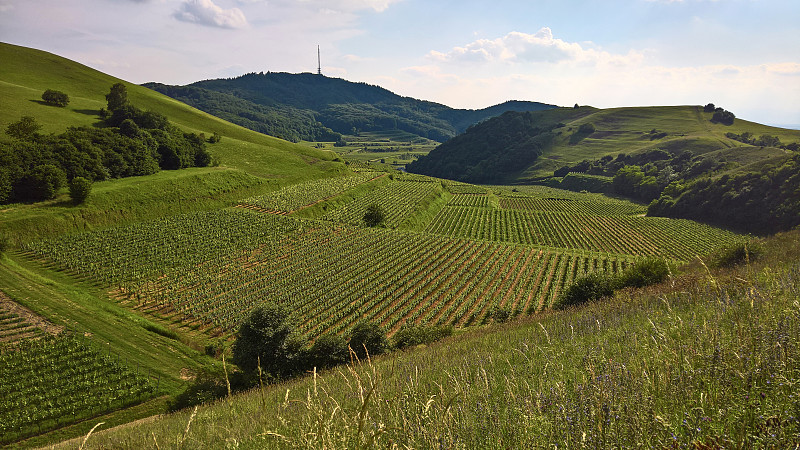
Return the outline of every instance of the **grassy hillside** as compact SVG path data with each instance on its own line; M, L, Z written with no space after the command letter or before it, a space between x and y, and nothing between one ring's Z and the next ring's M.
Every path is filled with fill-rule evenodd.
M724 151L726 158L756 160L773 158L786 153L775 149L746 146L740 142L726 137L727 133L777 136L784 143L800 142L800 131L777 128L737 119L729 126L711 122L712 113L706 113L701 106L667 106L600 109L589 107L563 108L527 113L508 113L473 128L464 135L444 144L416 163L409 165L409 170L436 176L443 176L474 182L492 176L494 182L523 182L552 175L556 169L585 160L596 160L606 156L616 157L621 153L636 154L658 149L677 154L687 150L696 155ZM520 154L531 156L521 163ZM498 170L485 169L488 165L502 168ZM515 136L512 142L502 141L509 136ZM580 131L583 124L589 131ZM528 140L536 140L533 146Z
M0 57L3 61L0 71L0 99L4 105L0 112L0 128L4 129L9 124L26 115L35 117L46 133L60 133L70 126L89 126L98 123L100 109L106 106L105 96L112 84L122 81L72 61L41 51L0 43ZM336 157L333 153L296 145L239 127L148 89L127 83L129 102L143 109L160 112L186 131L210 135L215 132L223 136L223 140L212 148L213 154L226 166L264 177L279 177L287 181L313 178L343 171L343 167L331 161ZM66 92L70 97L70 103L65 109L43 105L41 95L46 88Z
M800 314L795 294L799 282L796 262L800 256L797 232L766 241L767 255L758 262L711 273L698 263L661 285L642 291L626 291L613 299L564 312L537 316L523 322L465 333L436 344L308 376L300 380L264 388L134 426L95 432L86 443L89 448L164 446L169 445L220 448L233 441L240 448L363 448L396 446L414 448L542 448L560 444L571 447L724 448L795 448L800 434L800 398L795 387L800 373Z
M778 136L783 143L800 142L800 131L778 128L738 119L730 126L710 122L712 113L705 113L701 106L665 106L661 107L638 107L595 110L572 120L564 121L566 128L558 129L561 133L550 148L545 151L540 160L526 171L523 177L550 176L555 169L586 159L591 160L607 155L616 156L620 153L633 153L659 149L677 153L687 150L699 155L714 151L726 151L732 158L742 154L754 159L754 154L762 155L762 150L743 146L739 142L726 137L727 133L739 134L748 131L757 136L764 134ZM578 127L588 123L594 124L596 131L584 137L575 135ZM774 155L775 149L763 151L764 156ZM657 138L653 139L652 129L656 131Z
M128 96L131 103L143 109L162 113L186 132L204 133L208 136L216 132L222 136L221 142L209 146L209 150L219 162L220 167L200 170L162 172L152 176L134 179L99 182L90 201L81 207L74 207L69 204L65 193L55 200L43 203L9 205L0 210L0 222L13 245L26 239L123 222L127 222L197 209L208 209L232 204L236 199L271 190L283 185L321 177L338 176L347 172L345 165L337 161L335 153L306 146L297 145L236 126L145 88L128 84ZM105 97L111 85L119 80L75 62L41 51L0 43L0 102L0 130L24 116L32 116L42 126L42 133L61 133L68 127L101 125L100 110L106 107ZM61 90L70 96L70 104L64 108L48 106L41 101L41 94L46 89ZM4 133L0 133L0 139L9 139Z

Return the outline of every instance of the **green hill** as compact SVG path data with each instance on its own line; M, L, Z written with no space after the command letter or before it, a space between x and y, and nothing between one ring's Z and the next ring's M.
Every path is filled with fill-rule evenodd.
M551 109L556 106L533 102L511 101L480 110L454 109L437 103L399 96L381 87L308 73L268 73L249 73L235 78L200 81L187 86L170 86L148 82L146 86L230 121L258 131L292 140L333 140L331 133L350 134L365 132L400 130L440 142L444 141L465 130L468 126L507 111L533 111Z
M237 126L148 89L127 83L129 101L140 109L161 113L185 132L222 135L221 141L207 147L220 166L190 172L214 174L201 183L173 182L169 180L189 180L188 174L177 171L169 171L135 180L115 180L103 182L96 196L92 196L86 204L79 207L69 206L67 194L63 191L54 201L30 205L17 204L4 207L0 215L4 233L14 244L36 236L171 214L197 209L205 209L229 205L237 195L246 196L275 189L282 185L315 178L337 176L347 172L346 166L338 161L335 153L294 144ZM105 97L111 85L120 80L70 60L45 52L0 42L0 103L0 131L23 116L32 116L42 126L42 133L63 133L68 127L101 126L101 110L107 106ZM60 90L70 97L69 105L63 108L48 106L40 98L45 89ZM109 199L120 199L113 208L109 208ZM5 133L0 133L0 139L9 140Z
M800 212L790 193L799 182L794 176L800 131L777 128L738 119L727 125L714 120L714 108L711 104L709 110L700 106L618 108L601 110L587 107L520 113L510 112L472 127L407 166L407 171L469 182L496 183L537 183L566 189L613 193L648 203L664 196L649 212L653 215L689 218L753 233L765 234L790 229L800 223ZM724 196L725 211L708 206L722 202ZM705 182L711 176L715 181Z
M0 43L0 57L3 61L0 71L0 97L4 105L0 112L0 125L1 129L25 115L33 116L44 126L42 132L63 132L67 127L93 125L98 122L100 110L106 106L105 96L112 84L122 81L75 62L42 51ZM127 83L129 100L138 107L164 114L175 124L187 131L210 135L217 131L224 138L213 150L223 165L259 176L304 179L308 179L342 170L336 163L331 164L335 154L289 143L283 140L256 133L195 109L151 90ZM41 94L47 89L59 90L68 94L72 102L65 108L47 107L41 100Z
M712 152L725 152L725 157L742 159L749 163L786 152L746 145L726 135L749 132L756 136L765 135L776 136L785 144L800 142L800 131L778 128L738 119L730 126L711 122L712 114L697 106L668 106L598 109L589 107L563 108L527 113L510 112L467 130L464 137L446 143L408 167L410 171L471 182L489 179L494 182L520 182L550 176L559 168L586 160L595 160L607 156L617 157L620 153L637 154L658 149L677 154L686 151L701 155ZM537 155L525 161L518 160L515 150L532 148L526 141L534 137L539 141ZM495 163L508 169L491 172L481 170L481 164ZM497 143L496 139L507 139L510 141Z

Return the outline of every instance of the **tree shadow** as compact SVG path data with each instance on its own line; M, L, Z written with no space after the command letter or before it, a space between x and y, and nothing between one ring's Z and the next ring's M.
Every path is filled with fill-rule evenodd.
M95 116L99 118L101 114L101 110L85 109L73 109L74 112L85 115Z

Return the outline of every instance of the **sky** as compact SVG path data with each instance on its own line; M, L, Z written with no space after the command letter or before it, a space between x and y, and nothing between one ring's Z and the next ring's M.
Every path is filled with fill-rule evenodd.
M45 50L79 62L132 83L156 82L178 84L255 72L316 72L319 45L323 75L382 86L396 93L459 108L481 109L508 100L530 100L570 107L575 103L603 108L630 106L704 104L712 102L749 121L800 128L800 0L221 0L0 0L0 41Z

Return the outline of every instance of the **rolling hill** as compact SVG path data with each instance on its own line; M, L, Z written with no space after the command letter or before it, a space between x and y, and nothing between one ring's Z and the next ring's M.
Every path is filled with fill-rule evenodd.
M142 87L129 85L129 98L136 106L161 113L187 132L222 135L222 141L206 146L221 165L159 171L150 175L96 182L86 204L72 204L63 188L54 200L3 205L0 215L0 442L16 447L42 446L81 436L64 447L331 448L409 447L418 448L537 448L563 442L576 446L720 447L787 446L797 437L798 317L797 310L797 231L763 241L689 220L644 216L646 206L622 199L539 186L483 186L403 172L367 163L340 164L334 153L273 138L228 123ZM99 126L105 93L116 79L44 52L3 45L0 90L2 127L24 115L34 116L53 134L72 126ZM598 109L553 109L547 121L528 111L515 121L539 130L532 135L508 125L485 144L503 139L520 152L533 145L547 156L553 142L586 143L600 127L582 126ZM586 279L627 279L657 264L664 282L642 291L620 283L614 298L562 311L564 294ZM258 329L264 348L238 352L243 330L262 311L276 305L287 313L280 321L269 315ZM62 90L74 99L66 109L47 106L37 100L46 88ZM640 141L675 140L654 130L669 121L643 117L637 126L653 123ZM187 407L196 408L132 424L139 419ZM464 137L493 124L490 119L471 127ZM376 340L357 340L365 326ZM366 211L381 219L367 224ZM720 260L735 265L716 271Z
M189 211L219 207L230 204L237 195L246 196L275 189L286 184L314 178L339 176L347 172L345 165L338 161L335 153L295 144L240 127L145 88L127 82L129 102L142 109L161 113L185 132L222 135L222 141L209 146L209 151L219 162L219 166L185 171L168 171L140 179L123 179L98 182L95 187L97 194L81 207L73 207L64 193L53 201L32 205L18 204L3 208L0 219L7 238L15 243L34 237ZM2 130L23 116L32 116L42 126L42 133L63 133L68 127L97 126L101 124L101 110L107 106L105 96L112 84L123 81L73 61L45 52L0 42L0 103L0 126ZM49 106L40 100L45 89L61 90L70 96L70 104L63 108ZM0 139L9 139L5 133L0 133Z
M408 165L409 172L449 178L467 182L496 183L534 183L574 190L614 193L647 203L658 200L648 212L652 215L688 218L752 233L765 234L788 230L800 223L799 205L791 193L800 181L795 177L800 131L777 128L737 119L731 125L714 122L714 106L701 106L650 107L601 109L585 107L521 113L510 112L476 125ZM710 206L724 204L724 209Z
M800 142L800 131L778 128L738 119L730 126L710 122L712 113L706 113L699 106L666 106L599 109L590 107L564 108L525 113L510 112L469 129L464 135L444 144L408 167L409 171L470 182L481 181L513 183L551 176L556 169L586 160L592 161L607 156L617 157L621 153L633 155L659 149L675 154L687 151L699 156L717 151L723 157L741 161L745 165L787 154L779 149L748 145L726 136L730 133L738 134L749 132L756 136L765 135L776 136L784 143ZM499 171L483 171L478 165L491 162L501 165L506 169ZM535 156L523 162L514 151L531 151L534 147L538 149ZM539 144L535 146L527 141L535 137ZM498 144L497 139L509 139Z
M442 142L464 131L468 126L507 111L534 111L552 109L556 106L535 102L511 101L479 110L454 109L437 103L399 96L381 87L308 73L297 74L268 72L247 74L236 78L200 81L186 86L170 86L157 83L148 83L144 85L210 113L246 127L290 140L337 140L334 134L399 130L437 141Z

